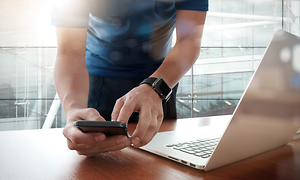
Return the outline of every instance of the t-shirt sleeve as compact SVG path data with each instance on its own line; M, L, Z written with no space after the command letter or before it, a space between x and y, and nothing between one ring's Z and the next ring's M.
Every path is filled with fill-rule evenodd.
M56 26L62 27L79 28L87 28L88 26L89 20L89 16L91 9L89 3L84 0L53 0L52 8L51 21L51 25Z
M209 6L209 2L208 1L210 0L176 0L175 2L175 6L177 10L191 10L204 11L208 11Z

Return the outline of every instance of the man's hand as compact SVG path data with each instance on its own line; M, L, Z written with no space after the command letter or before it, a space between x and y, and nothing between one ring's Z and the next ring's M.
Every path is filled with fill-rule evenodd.
M128 139L127 137L122 135L107 137L102 133L83 133L74 126L73 123L78 120L86 120L105 121L98 112L97 110L90 108L82 109L73 110L68 117L67 124L64 129L63 134L67 138L68 144L68 148L72 150L76 150L79 155L92 156L100 153L122 149L126 147L126 143Z
M158 94L147 84L143 84L133 89L125 95L119 99L117 101L114 107L112 114L112 121L119 121L127 123L130 117L133 112L139 112L139 121L135 130L131 137L126 144L127 146L134 145L134 147L139 147L144 145L151 141L152 139L157 133L161 125L163 118L163 114L162 101Z

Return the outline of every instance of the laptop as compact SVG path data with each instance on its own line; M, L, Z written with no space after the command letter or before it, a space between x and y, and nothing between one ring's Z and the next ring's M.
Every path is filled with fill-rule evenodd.
M220 119L225 119L222 127L218 126L213 129L209 126L205 127L193 128L192 124L184 130L178 131L162 132L157 134L150 143L140 148L144 150L167 158L190 167L207 171L271 150L287 144L294 136L300 126L300 38L282 30L278 30L274 34L258 67L254 73L235 110L232 115L209 117L205 118Z

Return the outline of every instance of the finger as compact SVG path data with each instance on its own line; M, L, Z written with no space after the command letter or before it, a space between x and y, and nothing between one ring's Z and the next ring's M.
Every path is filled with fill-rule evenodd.
M125 136L119 135L121 136L115 136L109 137L104 141L98 143L90 144L79 144L74 146L72 150L76 150L80 155L85 155L98 153L112 151L121 149L125 147L126 147L127 137Z
M98 143L97 142L97 146L100 147L108 148L108 149L112 147L117 146L120 144L125 144L127 142L128 138L127 136L121 135L117 135L115 136L111 136L106 138L106 140Z
M118 119L119 115L119 113L121 109L124 104L124 98L121 98L117 100L115 104L111 115L112 119L110 120L115 121Z
M136 102L130 99L126 99L119 112L119 115L117 119L116 120L121 122L128 123L128 121L130 117L134 111L134 110L136 106Z
M81 114L81 118L84 120L90 120L101 121L105 121L105 120L96 109L92 108L87 108L86 110L85 108Z
M105 149L110 149L112 147L120 145L118 144L122 144L126 143L127 139L127 137L123 135L119 135L117 136L113 136L109 137L104 141L96 143L90 144L78 144L76 145L77 149L76 150L93 149L105 150L108 151Z
M153 122L151 122L147 131L147 133L141 141L140 144L140 146L143 146L150 142L157 133L159 129L159 127L160 127L163 120L163 116L159 116L161 115L158 116L151 121Z
M134 146L134 147L138 147L140 146L140 142L142 141L148 130L152 131L150 130L152 129L148 129L150 124L152 120L152 116L149 105L144 105L141 110L139 116L139 121L134 132L133 133L132 137L130 138L131 140L131 144L135 145Z
M120 145L115 146L105 149L100 149L102 150L96 149L87 149L79 150L76 152L80 155L84 155L89 157L94 155L107 152L120 150L126 147L126 144L124 143L122 144L118 144Z
M95 143L100 142L106 139L106 136L102 133L82 133L80 130L73 126L72 122L69 122L65 128L64 127L63 133L65 137L73 143L76 144L91 144Z
M157 130L157 117L152 116L152 119L149 125L145 135L144 136L141 140L139 144L138 143L138 147L142 146L148 143L152 138Z

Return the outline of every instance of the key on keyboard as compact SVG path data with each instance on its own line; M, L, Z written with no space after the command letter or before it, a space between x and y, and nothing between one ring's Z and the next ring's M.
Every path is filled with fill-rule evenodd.
M198 140L180 143L176 144L166 145L168 147L187 153L204 158L206 158L210 157L213 151L218 143L220 139L221 138L214 138L212 139Z

